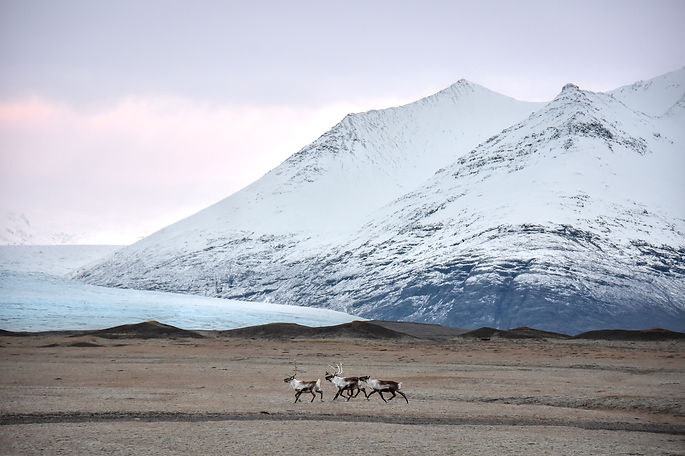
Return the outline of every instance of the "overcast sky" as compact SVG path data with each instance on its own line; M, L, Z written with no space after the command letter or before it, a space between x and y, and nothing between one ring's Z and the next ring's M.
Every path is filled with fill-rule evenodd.
M0 0L0 213L26 213L38 230L71 231L83 242L128 243L206 207L247 185L329 129L347 113L403 104L438 91L463 78L519 99L540 101L552 99L568 81L592 91L607 90L685 67L685 1L352 1L118 1Z

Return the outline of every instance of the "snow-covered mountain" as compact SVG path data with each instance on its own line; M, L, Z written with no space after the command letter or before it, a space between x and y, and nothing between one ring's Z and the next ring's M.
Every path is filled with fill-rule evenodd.
M245 299L272 299L286 303L331 308L374 318L414 320L464 327L492 326L506 328L524 325L569 333L607 327L639 328L658 326L685 331L685 190L681 176L685 168L685 69L605 94L587 92L569 83L551 103L534 105L513 100L466 81L407 106L348 116L337 126L251 186L204 211L120 251L101 264L78 274L85 281L109 286L168 290Z
M503 128L526 117L542 105L518 101L463 80L438 93L405 106L347 116L336 126L250 186L201 212L164 229L119 252L100 266L86 271L79 276L90 282L112 286L216 294L229 293L251 298L250 283L242 280L262 265L274 264L273 271L282 263L294 264L341 242L361 227L373 212L409 191L434 174L437 169L448 164ZM304 303L295 298L293 304Z
M81 236L63 231L58 230L42 229L35 226L26 214L9 211L5 211L0 217L0 245L59 245L72 244L78 242Z
M0 245L0 270L27 273L37 273L66 278L72 275L75 270L99 263L104 258L123 246L107 245Z

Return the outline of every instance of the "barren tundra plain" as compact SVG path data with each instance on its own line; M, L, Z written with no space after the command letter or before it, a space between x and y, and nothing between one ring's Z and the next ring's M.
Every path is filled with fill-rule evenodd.
M212 332L173 331L153 322L120 332L0 333L0 455L68 454L105 455L328 454L402 455L406 454L589 455L685 455L685 340L582 340L547 338L466 337L441 334L433 339L390 335L369 324L363 332L333 333L298 333L294 327L274 331ZM333 398L337 389L323 378L329 364L343 363L345 376L364 375L401 382L408 404L400 396L385 404L376 393L368 401L361 395L348 401ZM295 359L300 380L321 378L325 402L306 393L294 404L294 392L284 380L293 373Z

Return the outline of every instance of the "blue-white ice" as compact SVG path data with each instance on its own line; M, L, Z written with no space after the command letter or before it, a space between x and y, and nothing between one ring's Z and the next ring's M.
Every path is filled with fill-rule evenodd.
M15 331L40 331L74 329L100 329L125 324L154 320L186 329L228 329L277 322L290 322L310 326L324 326L346 323L360 318L348 314L322 309L264 303L246 302L171 293L119 289L88 285L46 272L59 271L59 265L32 268L42 272L30 272L33 255L17 260L17 253L25 254L30 249L0 247L0 278L0 329ZM40 258L44 258L49 248L43 248Z
M291 322L309 326L323 326L345 323L359 318L344 313L321 309L273 304L246 302L171 293L118 289L87 285L73 281L43 274L0 271L0 328L13 331L38 331L72 329L99 329L124 324L153 320L187 329L228 329L277 322Z

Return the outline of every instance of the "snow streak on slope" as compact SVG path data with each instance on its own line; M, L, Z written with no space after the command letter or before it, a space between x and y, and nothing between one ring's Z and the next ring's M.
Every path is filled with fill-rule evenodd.
M516 106L516 102L463 81L445 91L406 107L352 116L246 190L117 254L101 265L83 272L80 277L98 284L202 293L245 299L273 298L281 302L333 308L373 318L434 322L463 327L493 326L505 328L524 325L568 333L608 327L639 328L658 326L685 331L685 211L682 203L685 136L683 101L685 70L607 94L595 94L568 84L554 100L529 116L523 115L486 135L487 112L497 112L497 104ZM460 143L460 124L484 134ZM445 122L446 105L456 113Z

